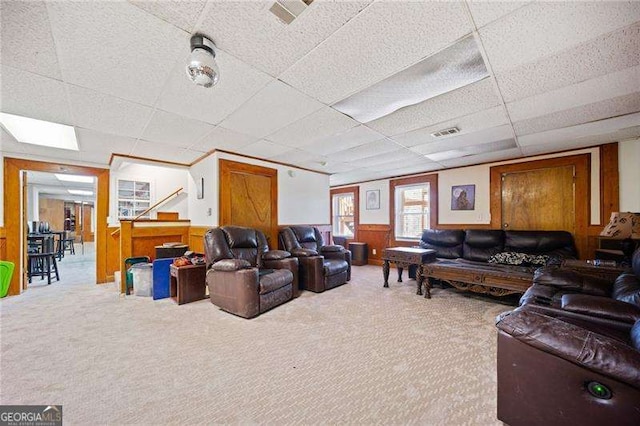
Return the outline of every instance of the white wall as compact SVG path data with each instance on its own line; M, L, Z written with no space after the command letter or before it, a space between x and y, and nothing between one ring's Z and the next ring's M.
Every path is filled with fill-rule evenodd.
M438 175L438 223L443 224L490 224L491 220L490 209L490 168L497 165L506 164L587 153L591 154L591 224L600 224L600 165L599 150L597 147L572 151L559 154L545 155L527 158L432 172ZM385 179L359 184L360 190L360 224L389 224L390 219L389 188L389 179ZM451 211L451 190L453 185L467 185L476 184L476 190L475 209L468 211ZM366 190L381 189L381 209L373 211L365 209ZM628 182L640 182L636 177L630 176ZM638 184L636 183L635 189L637 193ZM633 165L639 163L635 161Z
M165 165L147 164L131 162L127 161L118 166L117 169L112 169L110 175L110 196L109 225L118 225L117 210L117 179L131 179L151 182L151 205L165 197L179 188L183 188L183 192L176 197L169 200L154 211L174 212L178 212L180 219L189 219L189 214L188 203L189 196L186 191L189 191L189 170L185 167L181 167ZM154 212L151 217L156 217Z
M216 152L191 167L189 171L189 185L195 187L196 183L201 176L205 178L205 198L197 201L195 190L189 190L189 211L193 226L216 226L219 222L218 212L219 186L218 160L223 159L272 168L278 170L278 223L282 225L303 224L330 224L329 191L329 176L327 175L265 161L251 159L231 154ZM212 215L208 216L208 208L212 208Z
M640 138L619 143L619 162L620 184L620 210L624 212L640 212Z
M218 225L218 160L214 155L210 155L194 165L189 169L188 210L192 226L207 226L212 227ZM197 199L197 185L201 178L204 178L204 184L203 199Z

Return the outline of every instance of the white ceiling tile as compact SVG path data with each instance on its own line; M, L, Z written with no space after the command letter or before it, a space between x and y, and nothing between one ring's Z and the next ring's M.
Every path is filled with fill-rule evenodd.
M45 76L57 79L61 78L55 47L50 28L49 20L45 3L40 1L2 1L0 5L0 28L1 32L0 43L0 63Z
M633 1L623 2L534 2L481 29L480 34L493 69L497 73L572 47L585 41L628 25L640 20L640 2Z
M294 149L269 157L270 161L271 160L282 162L290 164L294 164L298 165L304 163L311 162L319 156L302 150Z
M337 162L329 162L324 166L320 165L319 168L317 162L314 167L308 163L304 163L308 167L319 171L323 171L329 173L339 173L354 170L354 168L352 165L345 163Z
M510 102L568 86L616 72L623 72L628 68L640 65L640 22L635 24L595 38L579 45L552 55L541 58L504 71L496 73L496 78L502 94L506 102Z
M82 156L86 153L106 153L129 154L135 145L137 139L129 137L114 135L83 128L76 128L76 133L78 140L78 145Z
M333 2L315 1L289 25L284 24L268 10L274 2L244 1L229 2L225 1L213 1L208 4L203 21L198 30L210 36L217 46L239 58L245 62L274 76L277 76L292 65L353 17L371 1L363 1Z
M5 153L28 153L24 143L19 143L8 133L0 126L0 152Z
M80 151L80 160L84 162L89 162L104 165L108 165L110 161L111 157L111 153L107 152L86 152Z
M273 157L291 150L291 147L279 145L265 140L260 140L247 146L241 148L235 151L235 152L253 157L264 158L264 159Z
M33 145L29 145L25 148L29 154L36 155L43 158L47 158L80 161L80 155L79 151L62 149Z
M370 127L388 136L396 135L476 112L488 109L500 104L500 100L496 93L491 79L487 78L478 82L412 106L407 107L367 124Z
M439 161L444 167L456 167L465 166L483 163L517 158L522 156L522 152L520 148L513 148L509 149L469 156L448 160Z
M373 169L384 170L381 168L376 167L384 164L395 164L396 167L400 167L419 163L423 163L426 161L424 157L406 149L396 146L398 149L395 151L387 152L373 156L357 160L355 163L358 167L364 167Z
M68 99L64 83L56 80L6 66L2 66L0 79L1 111L9 113L64 124L74 124L70 113Z
M282 74L281 79L311 96L328 104L338 101L395 73L444 48L471 31L471 25L461 2L375 2L355 17L302 59Z
M548 130L564 127L568 127L576 125L618 116L634 113L640 111L640 91L629 95L622 96L569 109L562 111L553 112L545 115L514 123L514 128L517 135L523 135L542 132Z
M117 135L133 137L139 137L152 113L152 108L78 86L68 85L71 106L76 125L86 128Z
M468 115L427 127L395 136L391 139L404 146L409 147L426 143L438 141L442 139L432 136L432 133L448 128L457 127L460 131L459 135L476 132L480 130L507 124L509 121L503 107L499 106Z
M191 159L196 152L166 144L142 140L138 140L130 155L150 159L183 164L187 164L191 163ZM198 152L196 158L203 154Z
M184 53L174 65L168 81L156 105L161 109L210 123L217 124L238 108L272 80L270 76L251 67L223 51L217 51L216 59L220 72L220 79L217 85L211 88L205 88L194 84L187 76L185 72L185 66L189 53L188 46L184 46Z
M358 125L359 123L347 116L329 107L323 107L317 111L275 132L268 137L271 140L280 144L295 147L299 147L307 145L313 142L345 131Z
M191 32L206 3L206 0L196 1L198 0L164 0L160 1L138 0L129 0L129 2L149 13L186 31Z
M398 165L397 167L392 169L388 169L370 168L372 170L376 170L380 173L380 177L391 177L423 173L434 171L444 167L438 163L426 161L421 162L423 163L409 165L403 164Z
M636 66L589 80L520 100L507 104L507 108L512 121L516 122L564 110L634 93L638 88L640 80L640 66Z
M141 138L148 141L159 142L174 146L185 147L192 146L215 128L213 125L160 110L156 110L144 131Z
M57 48L61 70L65 81L147 105L153 105L178 57L189 42L189 34L164 21L157 18L126 2L48 2L48 7L52 29Z
M368 167L382 172L388 172L391 174L396 174L396 171L406 168L412 167L419 168L424 171L434 170L436 168L442 167L437 163L429 160L422 156L415 154L415 158L410 160L406 160L400 163L396 162L380 164L375 166Z
M189 147L189 149L204 152L208 152L214 149L218 149L235 151L252 143L257 142L258 138L243 134L217 126L200 141Z
M640 125L612 132L596 135L586 136L575 140L524 146L522 150L525 155L536 155L586 147L590 147L595 145L621 141L634 138L640 137Z
M376 141L345 150L334 153L326 156L332 161L346 162L355 163L361 159L395 151L398 151L399 145L386 139Z
M478 28L482 27L500 18L529 3L529 1L497 1L475 0L467 0L466 2L469 8L476 26Z
M368 143L383 139L385 136L363 125L359 125L342 132L316 140L302 148L305 150L322 155L326 155Z
M620 117L612 118L595 122L557 129L547 131L529 135L521 136L518 139L520 146L538 145L542 144L561 143L576 140L580 138L600 135L613 132L630 127L640 126L640 113L635 113Z
M343 185L363 181L377 179L382 173L364 169L360 169L352 171L343 173L332 174L330 177L330 185L332 186Z
M438 138L436 141L414 146L409 149L419 154L427 154L453 150L453 149L499 141L513 138L513 131L511 125L504 125L481 130L473 133Z
M273 81L223 121L220 125L226 128L258 137L263 137L276 131L323 107L323 105L283 83L279 81Z

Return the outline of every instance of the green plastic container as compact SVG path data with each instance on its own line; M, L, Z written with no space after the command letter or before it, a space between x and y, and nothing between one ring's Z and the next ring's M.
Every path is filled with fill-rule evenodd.
M127 295L131 294L131 289L133 289L133 274L131 270L131 266L138 263L150 263L150 258L147 256L142 256L140 257L133 257L125 259L125 263L126 273L125 272L126 280L126 293Z
M0 298L6 297L12 277L15 266L14 263L6 261L0 261Z

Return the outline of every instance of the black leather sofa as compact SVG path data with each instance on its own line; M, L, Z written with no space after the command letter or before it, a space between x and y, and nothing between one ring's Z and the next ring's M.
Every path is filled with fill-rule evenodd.
M444 281L460 289L499 295L515 293L524 293L531 283L534 271L541 266L551 263L561 263L563 259L572 259L578 257L573 237L568 231L513 231L468 229L470 230L425 230L418 245L422 248L435 250L436 254L435 268L423 268L430 283L437 280ZM500 280L508 281L513 277L513 283L501 288Z

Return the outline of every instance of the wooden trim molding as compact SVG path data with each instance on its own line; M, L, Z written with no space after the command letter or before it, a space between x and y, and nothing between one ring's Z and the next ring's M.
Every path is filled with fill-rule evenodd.
M398 240L395 236L395 190L397 186L411 185L415 184L430 183L430 229L436 229L438 225L438 173L433 174L390 180L389 185L389 200L391 244L395 246L408 246L415 245L417 241L409 240Z
M600 225L603 226L608 223L612 212L620 212L619 201L620 197L619 190L619 172L618 143L613 143L600 146Z
M358 241L359 235L359 209L360 205L359 200L359 186L350 186L330 190L330 209L331 229L333 229L333 196L337 194L350 193L354 193L354 238L348 238L347 241Z
M107 220L109 204L109 169L53 163L38 161L4 157L4 205L6 240L6 259L14 263L16 268L9 287L8 295L17 295L21 293L21 280L24 268L21 261L22 251L21 244L22 240L20 194L20 172L24 170L57 173L67 173L97 177L96 214L96 283L102 283L107 282Z

